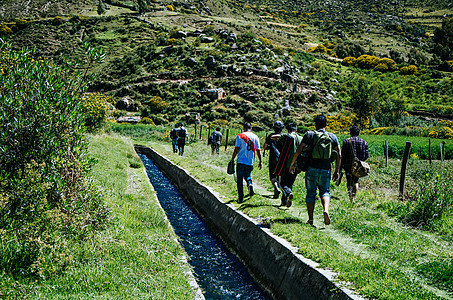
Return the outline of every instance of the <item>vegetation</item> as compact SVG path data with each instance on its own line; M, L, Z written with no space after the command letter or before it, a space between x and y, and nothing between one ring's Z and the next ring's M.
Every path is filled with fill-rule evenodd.
M302 172L295 182L293 206L289 209L279 207L280 199L271 200L273 189L269 181L266 155L262 171L255 168L252 175L256 194L241 205L236 204L236 187L233 178L225 173L225 169L232 152L231 148L211 157L209 147L202 141L195 141L187 146L184 157L174 156L169 139L163 142L161 134L150 136L134 130L134 126L114 126L111 130L134 133L134 140L141 144L150 146L190 172L199 180L220 194L223 201L232 204L251 217L259 220L274 233L288 240L305 256L338 273L337 281L351 283L348 287L352 288L365 297L385 299L442 299L451 297L451 253L453 221L450 194L453 167L450 162L435 162L431 165L426 161L411 158L408 165L406 201L398 200L400 161L392 158L386 168L382 154L371 151L370 161L372 173L361 180L361 190L355 204L349 203L345 182L338 186L332 185L331 226L327 228L322 227L322 211L319 202L315 210L315 228L305 225L306 215L304 202L305 192ZM369 142L373 149L380 147L382 142L373 140ZM161 130L150 125L149 130Z
M85 240L97 230L104 227L107 219L108 212L95 188L85 176L90 166L90 161L86 155L86 143L84 139L85 127L80 101L87 77L73 73L71 68L56 65L45 59L39 58L35 59L31 50L12 51L6 43L0 40L0 68L1 72L0 115L0 148L2 154L0 160L0 243L0 267L3 271L19 277L33 275L46 278L62 271L71 266L71 253L66 253L65 243ZM96 59L97 55L96 51L87 48L87 58Z
M207 161L198 139L207 135L214 125L229 130L229 146L244 120L252 122L262 141L275 119L298 123L300 133L312 128L312 116L319 113L328 114L329 128L343 138L352 124L360 124L370 146L373 174L362 182L365 188L357 205L348 204L344 186L334 188L339 198L334 201L332 230L319 231L299 225L304 221L303 205L286 210L270 206L261 193L239 208L252 217L268 218L268 224L274 232L291 241L303 254L340 273L338 279L352 282L355 289L367 297L388 299L407 298L433 299L444 293L451 295L451 228L451 165L441 161L439 144L444 143L444 159L451 159L453 152L452 18L450 1L413 0L360 2L354 1L330 2L256 0L252 3L240 0L173 1L147 0L20 1L6 0L0 3L0 294L9 298L70 296L91 298L99 294L114 298L125 298L133 288L139 296L175 299L191 297L180 258L183 254L154 202L149 206L149 192L145 186L134 194L123 174L135 174L141 165L127 141L106 136L90 138L90 154L109 168L104 169L88 155L87 132L116 132L166 149L170 125L183 120L189 127L188 157L174 159L221 193L225 199L234 199L235 185L217 168L224 166L229 157L226 153ZM399 163L407 140L413 142L408 172L406 201L395 200ZM110 122L113 117L141 115L141 125L123 126ZM390 165L383 167L383 141L389 142ZM255 170L258 184L266 186L266 170ZM429 137L432 143L432 164L427 164ZM304 191L299 181L295 198L303 199ZM138 272L126 275L122 263ZM126 109L114 109L120 102L129 103ZM211 92L221 88L226 92L218 97ZM96 172L115 172L106 178ZM151 269L158 278L143 275ZM425 290L424 283L437 289ZM150 226L140 225L145 218Z

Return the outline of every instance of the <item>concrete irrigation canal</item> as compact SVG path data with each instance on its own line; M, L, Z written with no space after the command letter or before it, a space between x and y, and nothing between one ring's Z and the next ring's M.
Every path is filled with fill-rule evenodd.
M204 297L208 299L271 299L270 295L255 282L241 262L208 227L206 223L185 200L181 194L168 178L158 168L151 159L142 154L140 156L145 166L149 179L155 190L160 203L173 227L176 234L180 237L180 241L188 255L198 284L203 291Z
M221 200L208 188L189 175L186 171L171 162L152 149L141 146L134 146L146 167L147 173L161 203L176 233L189 256L197 282L203 291L204 297L208 299L289 299L306 300L323 299L363 299L350 291L332 281L334 274L330 271L317 268L317 264L297 254L297 250L284 240L272 234L269 229L261 227L247 216Z

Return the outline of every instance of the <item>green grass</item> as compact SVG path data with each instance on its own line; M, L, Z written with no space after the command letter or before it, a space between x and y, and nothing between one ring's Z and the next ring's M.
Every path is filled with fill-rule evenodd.
M370 160L374 172L369 176L361 180L361 189L355 204L350 204L344 182L338 187L332 185L332 196L331 211L332 225L327 227L322 224L322 207L318 201L315 210L315 224L318 228L312 228L304 224L307 218L304 200L305 196L303 174L299 175L294 187L295 199L290 209L278 207L280 200L271 198L272 188L268 179L267 156L262 170L255 168L252 174L257 194L239 206L235 201L237 196L235 183L232 176L226 174L226 165L234 148L230 147L225 152L223 146L220 155L211 156L209 147L203 142L192 143L187 146L184 157L174 155L171 151L171 143L148 138L140 140L141 144L151 147L188 171L199 180L216 191L225 202L232 203L249 216L269 225L272 232L288 240L305 256L338 273L336 280L351 283L350 287L362 295L375 299L448 299L453 297L450 273L445 272L451 269L452 251L451 241L452 235L452 215L447 215L443 220L443 229L435 232L418 230L404 225L389 213L388 206L398 205L398 181L400 162L391 159L389 168L382 168L382 159L378 157ZM418 161L408 168L418 169L420 164L429 164L425 161Z
M71 255L72 260L67 270L61 274L44 280L18 280L0 272L0 298L15 299L162 299L193 299L195 293L189 284L189 279L186 273L190 267L182 260L187 254L176 241L176 236L167 221L147 178L140 160L135 153L130 139L104 135L90 137L90 153L98 162L92 170L93 182L101 191L110 210L110 226L105 230L90 238L87 242L62 245Z

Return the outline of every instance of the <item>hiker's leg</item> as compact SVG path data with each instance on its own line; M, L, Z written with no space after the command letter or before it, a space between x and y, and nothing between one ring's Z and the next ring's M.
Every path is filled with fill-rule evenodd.
M243 183L245 171L244 164L237 164L236 169L237 181L238 199L239 201L243 201L244 197L243 188Z

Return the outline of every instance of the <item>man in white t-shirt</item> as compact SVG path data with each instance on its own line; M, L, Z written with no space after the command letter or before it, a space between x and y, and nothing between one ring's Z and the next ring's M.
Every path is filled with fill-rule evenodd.
M252 132L252 127L250 123L246 122L243 126L243 132L237 135L235 143L235 149L232 155L232 160L233 162L237 155L236 177L237 175L238 203L242 203L244 201L243 184L243 180L245 180L247 184L249 192L249 197L254 195L253 185L252 181L251 174L255 160L255 155L257 155L259 160L258 166L260 170L262 167L262 159L261 154L260 143L259 138Z

